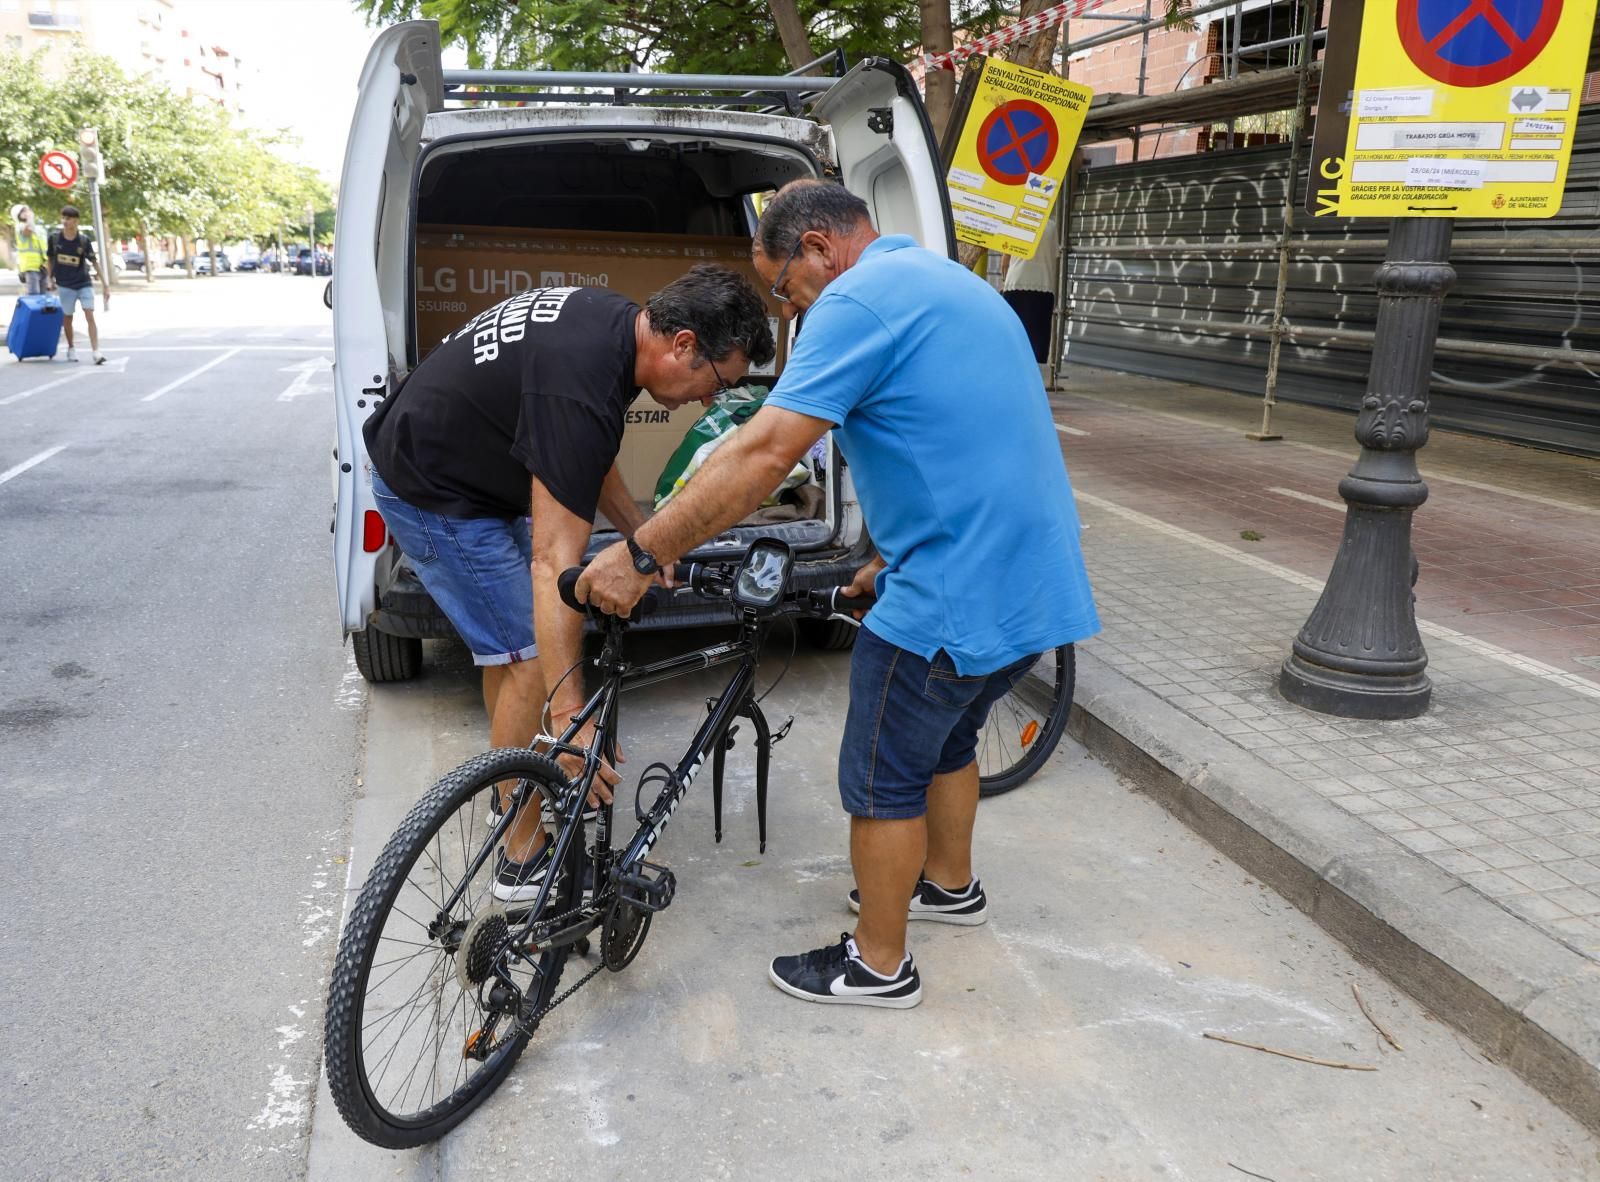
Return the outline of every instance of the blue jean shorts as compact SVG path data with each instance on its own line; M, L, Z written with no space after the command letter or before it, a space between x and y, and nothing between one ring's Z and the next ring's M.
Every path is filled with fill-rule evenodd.
M95 310L93 285L85 285L79 288L59 287L58 294L64 318L70 319L79 305L87 312Z
M531 536L525 518L465 518L444 516L415 506L395 495L373 469L372 486L377 506L392 537L410 560L423 585L472 653L476 666L506 665L537 657L532 619Z
M931 661L889 643L862 625L852 653L849 708L839 758L839 783L844 810L851 815L877 819L918 818L927 812L927 790L934 776L958 771L974 761L979 734L993 705L1019 681L1039 658L1035 653L992 673L966 677L957 674L951 657L941 648Z

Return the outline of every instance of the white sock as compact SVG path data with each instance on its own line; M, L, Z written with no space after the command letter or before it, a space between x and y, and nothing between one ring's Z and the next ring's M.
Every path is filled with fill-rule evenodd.
M891 974L883 974L872 968L861 955L853 937L847 939L847 951L852 958L858 961L865 970L879 979L887 982L896 980L904 971L911 958L909 953L905 954L895 972Z

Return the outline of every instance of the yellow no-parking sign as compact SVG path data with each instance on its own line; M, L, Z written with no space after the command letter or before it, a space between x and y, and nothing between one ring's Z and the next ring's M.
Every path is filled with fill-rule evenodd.
M1344 157L1323 162L1315 213L1361 217L1542 218L1559 212L1574 137L1584 72L1596 15L1596 0L1365 0Z
M946 178L958 240L1026 259L1035 254L1042 228L1051 214L1092 98L1091 89L1045 73L1001 61L986 59Z

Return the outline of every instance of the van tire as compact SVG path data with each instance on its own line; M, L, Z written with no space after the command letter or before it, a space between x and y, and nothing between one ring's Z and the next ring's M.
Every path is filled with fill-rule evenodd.
M420 672L422 661L422 642L419 638L395 636L370 627L350 634L358 670L366 681L373 684L402 681L414 678Z
M853 648L858 630L856 625L835 619L799 620L801 634L812 647L827 651L843 651Z

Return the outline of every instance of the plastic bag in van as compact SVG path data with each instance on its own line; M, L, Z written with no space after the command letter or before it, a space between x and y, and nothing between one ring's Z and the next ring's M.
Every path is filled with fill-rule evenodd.
M715 402L691 427L665 464L655 487L654 508L658 511L674 497L714 451L760 408L770 389L756 384L731 388ZM804 461L797 463L776 491L763 504L775 503L776 493L815 480L811 467Z

